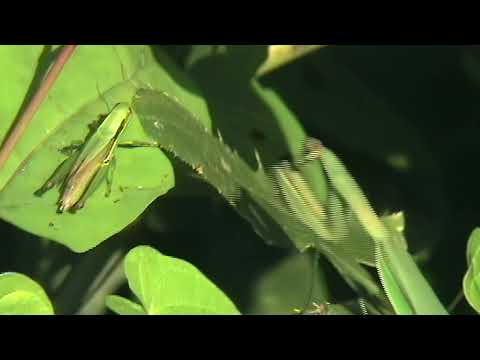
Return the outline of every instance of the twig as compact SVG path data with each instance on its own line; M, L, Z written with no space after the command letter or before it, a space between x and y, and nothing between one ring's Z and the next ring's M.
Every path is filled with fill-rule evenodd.
M463 299L464 295L463 289L461 289L457 294L453 301L452 302L448 307L447 310L449 313L453 312L453 311L455 308L460 302Z
M67 45L62 50L54 65L52 67L47 76L34 96L25 111L22 115L0 151L0 172L4 165L9 158L14 149L33 119L40 106L47 96L49 91L60 74L64 66L72 55L77 46L78 45Z
M106 264L104 268L95 279L94 284L97 285L92 287L85 296L86 300L75 314L80 315L95 315L102 314L106 308L106 304L105 302L107 295L111 294L117 290L126 280L126 277L124 271L123 258L125 254L121 251L117 251L112 256Z

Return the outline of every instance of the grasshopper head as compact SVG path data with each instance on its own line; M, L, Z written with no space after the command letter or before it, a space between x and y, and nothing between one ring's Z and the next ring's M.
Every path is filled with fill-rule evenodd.
M112 110L112 113L116 113L120 117L126 118L127 117L131 114L132 111L129 103L125 102L119 102L121 103L117 103Z

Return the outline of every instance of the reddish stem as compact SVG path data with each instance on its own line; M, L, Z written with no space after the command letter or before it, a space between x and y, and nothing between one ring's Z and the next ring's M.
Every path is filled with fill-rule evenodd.
M0 172L4 165L9 158L14 148L20 140L33 119L39 108L47 96L51 88L60 74L64 66L69 60L77 46L78 45L67 45L62 50L53 66L30 102L27 108L18 121L16 125L5 142L3 147L0 151Z

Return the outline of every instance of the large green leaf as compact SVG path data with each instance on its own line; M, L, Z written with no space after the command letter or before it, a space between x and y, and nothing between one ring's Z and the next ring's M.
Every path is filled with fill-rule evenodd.
M271 169L286 157L298 162L302 157L307 136L299 121L274 91L264 87L253 78L259 66L266 57L266 46L196 46L186 61L187 67L200 85L208 103L214 122L216 137L202 127L197 114L192 113L185 105L164 93L147 90L140 90L134 106L148 133L166 149L172 152L199 172L204 179L211 184L251 223L258 234L271 244L295 246L300 252L310 247L316 247L328 257L351 284L358 281L370 293L378 293L379 289L368 273L358 262L358 258L365 258L365 246L358 241L334 243L314 230L312 224L316 220L305 223L302 215L312 211L308 206L301 206L289 212L285 203L279 201L275 185L270 176ZM326 204L328 193L326 178L321 164L317 161L301 168L302 176L307 180L309 189L320 204ZM369 259L374 258L372 249ZM213 71L217 76L211 77Z
M209 106L218 138L234 152L235 162L228 165L233 169L233 174L222 174L227 180L236 182L235 186L242 188L245 196L235 198L235 205L238 211L251 222L255 229L267 242L282 245L293 242L298 249L303 250L314 243L313 236L302 235L298 232L292 237L290 232L292 227L292 223L284 220L282 214L276 214L277 226L271 220L271 215L265 214L273 210L264 203L274 201L271 183L267 182L263 171L287 157L297 160L300 156L307 136L300 122L275 92L262 86L254 78L258 69L268 56L268 46L211 46L199 45L193 47L185 62L189 71L201 87ZM314 164L304 171L311 182L314 191L323 202L326 198L326 191L324 175L320 164ZM188 164L191 156L178 147L178 138L187 135L177 132L173 151ZM196 142L210 141L201 133ZM205 178L218 188L217 184L205 173ZM203 154L192 154L198 160ZM278 224L290 229L278 229ZM290 236L290 240L285 239L285 232ZM232 195L221 190L224 195ZM226 147L220 146L221 152ZM157 133L154 138L162 135ZM211 73L217 74L212 78Z
M470 305L480 314L480 229L476 228L470 236L467 247L467 255L468 269L463 281L463 290L466 298Z
M87 202L86 207L74 214L56 214L56 205L59 195L58 189L51 190L40 198L33 195L44 183L65 157L58 150L77 141L83 141L88 133L88 125L119 101L130 101L138 88L147 87L167 92L171 96L179 99L194 112L201 115L204 126L209 127L210 121L205 104L192 83L174 67L164 55L145 46L80 46L63 72L22 140L15 151L0 179L3 188L0 194L0 217L27 231L59 242L78 252L87 251L124 228L138 217L152 201L169 190L174 184L173 170L169 161L160 150L153 148L117 149L112 193L107 199L104 195L106 188L100 187ZM10 60L0 70L6 82L13 85L10 93L0 100L0 109L2 116L1 135L5 135L9 126L13 123L20 104L27 94L27 90L42 52L42 47L0 46L2 61ZM147 137L134 114L128 127L122 136L122 140L144 141ZM101 97L97 89L103 93Z
M18 273L5 273L0 275L0 315L53 315L54 313L52 305L48 297L41 286L26 276Z
M209 280L196 268L188 262L161 254L156 250L147 246L138 246L128 253L125 260L125 270L130 288L141 302L146 313L150 315L171 314L214 314L235 315L240 314L235 306L222 291ZM132 313L134 307L130 304L129 309L125 309L126 301L113 303L110 297L110 307L120 313Z
M148 90L139 90L137 99L134 104L135 109L149 134L165 148L173 153L199 172L201 176L219 191L245 218L249 220L260 235L269 243L282 244L283 237L288 236L284 241L288 241L301 251L313 246L324 253L346 278L362 284L369 293L378 293L379 289L373 281L367 271L360 266L353 255L354 247L347 249L342 243L337 245L328 239L322 238L300 219L296 217L297 213L289 211L278 201L273 182L261 166L256 172L235 152L224 143L210 134L187 108L164 93ZM303 210L309 212L308 207Z
M162 147L170 151L192 167L207 181L213 186L228 200L234 205L240 197L240 190L246 190L251 196L267 200L273 198L273 190L264 171L253 171L249 166L237 153L233 151L224 143L210 134L208 130L199 120L185 105L171 97L167 93L148 90L140 90L133 106L142 121L146 130L154 140L160 143ZM255 215L241 209L240 213L255 222ZM267 226L263 226L261 229L257 228L258 232L268 231ZM308 243L299 243L299 248L308 246ZM267 241L272 239L267 237Z

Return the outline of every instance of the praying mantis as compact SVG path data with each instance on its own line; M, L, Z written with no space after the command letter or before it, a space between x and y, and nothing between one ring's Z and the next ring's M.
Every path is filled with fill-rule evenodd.
M406 249L406 243L401 233L395 229L386 221L378 217L364 194L345 166L335 153L326 147L318 140L310 138L306 142L303 163L319 160L322 165L332 189L340 201L344 202L373 242L373 251L374 265L377 269L383 288L396 313L401 314L448 314ZM346 218L341 212L335 211L319 201L312 192L300 171L291 166L275 168L275 178L289 211L314 230L323 241L341 242L343 247L348 246L347 233L338 230L344 230ZM337 227L331 226L336 223Z

